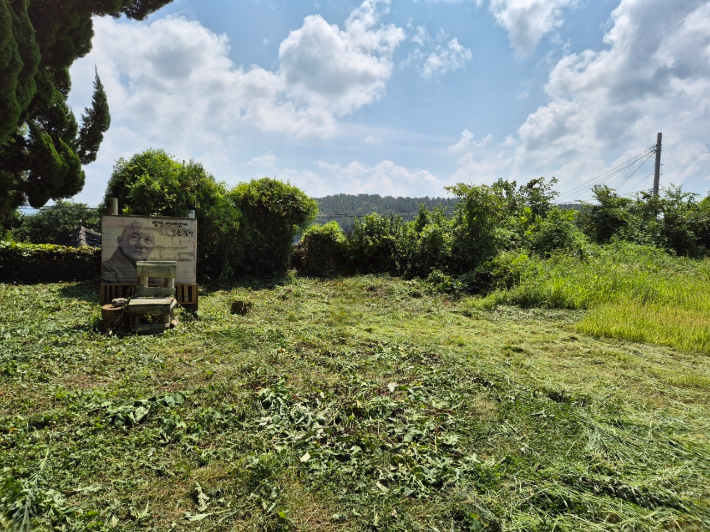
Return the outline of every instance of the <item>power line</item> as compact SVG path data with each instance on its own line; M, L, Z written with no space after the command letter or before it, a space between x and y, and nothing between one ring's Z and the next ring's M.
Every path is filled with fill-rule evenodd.
M580 192L580 191L596 184L602 184L604 181L615 180L616 177L632 168L640 161L644 162L655 153L655 146L648 148L643 152L596 176L590 180L568 191L558 199L559 201L570 198Z

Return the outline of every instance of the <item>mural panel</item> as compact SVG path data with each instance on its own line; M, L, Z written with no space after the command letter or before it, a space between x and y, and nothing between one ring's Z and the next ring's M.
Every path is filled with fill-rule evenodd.
M143 216L102 216L102 258L101 277L103 283L137 283L136 261L150 260L163 261L177 261L177 275L175 283L196 283L197 220L190 218L153 217Z

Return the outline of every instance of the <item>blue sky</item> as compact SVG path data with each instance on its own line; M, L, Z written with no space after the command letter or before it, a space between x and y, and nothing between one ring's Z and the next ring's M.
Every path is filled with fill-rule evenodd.
M95 205L101 200L115 160L151 148L162 148L180 160L195 159L228 185L264 176L287 180L316 197L340 192L406 196L446 196L445 186L457 183L491 183L498 178L513 179L521 183L540 176L557 178L561 200L590 199L586 182L654 145L657 131L664 132L662 185L682 184L687 190L706 194L710 185L710 1L691 0L385 0L304 2L291 0L177 0L143 22L96 18L93 52L73 65L70 103L77 114L90 103L94 65L98 68L110 102L112 123L96 162L86 167L87 184L76 200ZM651 186L652 159L625 182L613 182L623 194Z

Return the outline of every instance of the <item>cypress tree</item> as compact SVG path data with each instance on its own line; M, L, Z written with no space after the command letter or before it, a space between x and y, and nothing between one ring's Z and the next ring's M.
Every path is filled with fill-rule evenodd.
M140 20L172 0L0 0L0 220L23 204L41 208L48 200L71 197L82 190L85 178L82 166L95 160L105 132L111 124L107 98L97 72L95 78L92 106L84 111L80 128L66 102L71 86L69 68L75 60L89 53L93 36L92 17L109 15L115 17L123 15Z

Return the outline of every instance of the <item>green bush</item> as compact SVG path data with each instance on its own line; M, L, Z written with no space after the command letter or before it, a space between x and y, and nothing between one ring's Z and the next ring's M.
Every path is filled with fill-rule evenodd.
M34 244L0 241L0 281L51 282L81 280L96 277L100 274L101 250L97 248L84 247L74 248L49 244Z
M225 184L219 182L198 163L191 161L187 163L177 161L162 150L148 150L127 160L119 159L115 166L100 208L103 213L108 213L110 198L117 197L122 214L185 217L188 210L194 209L198 225L197 267L200 280L230 277L233 273L233 266L240 263L245 252L242 242L238 237L242 215L229 197Z
M353 229L348 241L348 249L349 261L355 271L362 273L389 273L394 274L399 273L401 269L402 249L405 227L401 217L395 215L387 216L382 216L375 214L371 214L355 219Z
M710 250L710 193L697 203L692 211L688 213L688 228L695 234L697 245L706 250Z
M616 240L655 246L685 256L698 257L707 254L710 249L710 204L705 200L696 202L697 194L683 192L681 188L671 185L658 196L643 193L635 199L621 197L612 189L606 186L596 186L593 190L597 204L585 204L577 221L578 226L592 241L602 244Z
M415 276L426 277L434 270L448 271L452 262L452 222L446 217L444 209L439 207L429 212L424 205L420 205L418 216L413 222L406 224L403 233L401 247L403 249L400 268L407 276Z
M550 189L557 180L553 179L548 183L543 177L516 188L516 182L508 182L500 179L492 185L468 185L460 183L446 189L460 198L453 222L452 253L452 272L465 273L474 270L504 250L515 249L523 244L524 234L533 220L546 217L552 206L552 201L557 194Z
M526 239L530 249L546 257L558 250L563 250L577 256L582 256L588 244L588 239L576 225L574 221L575 215L574 211L566 211L556 208L552 208L548 212L546 217L537 216L526 233Z
M346 266L346 242L344 233L336 221L332 221L322 225L315 225L309 228L304 234L301 241L301 261L298 271L303 274L323 277L342 272Z
M299 233L303 233L317 215L317 202L296 187L270 178L263 178L239 185L228 194L236 209L243 213L243 222L238 235L244 253L238 267L241 272L259 276L284 274L289 269L294 239Z

